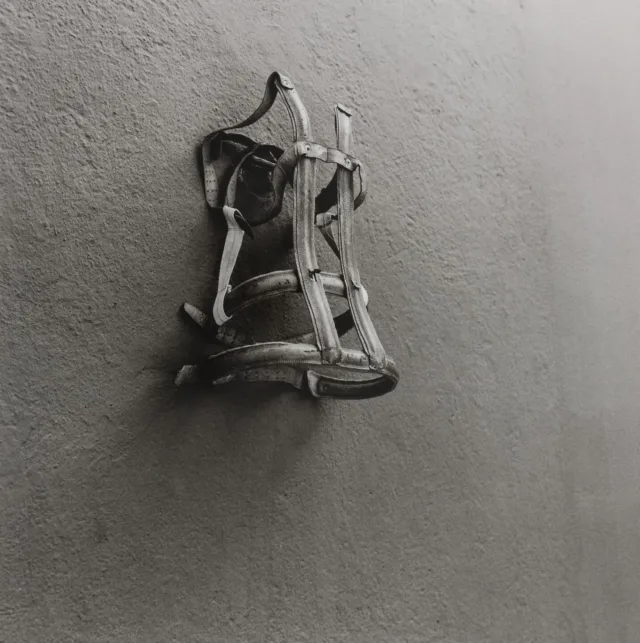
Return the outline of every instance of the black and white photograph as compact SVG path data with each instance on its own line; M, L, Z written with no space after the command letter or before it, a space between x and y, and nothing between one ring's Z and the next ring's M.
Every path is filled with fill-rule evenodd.
M0 643L640 643L640 0L0 0Z

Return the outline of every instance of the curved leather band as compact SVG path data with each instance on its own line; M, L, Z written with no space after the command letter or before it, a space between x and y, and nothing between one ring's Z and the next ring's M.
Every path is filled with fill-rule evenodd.
M229 309L234 314L264 300L269 299L291 293L299 293L301 289L300 282L295 272L291 270L284 270L261 275L245 281L230 292L228 298ZM335 296L346 297L346 290L342 276L334 273L319 273L318 277L321 281L326 293ZM332 318L339 337L341 337L354 327L354 319L350 309ZM305 333L287 338L289 342L308 343L314 340L313 333ZM368 296L365 289L364 294L366 305L368 305Z
M211 357L198 365L198 377L214 384L235 380L246 381L256 379L254 373L259 372L261 381L283 381L301 387L306 384L310 392L317 397L339 397L345 399L363 399L380 395L393 390L397 384L399 376L395 363L388 358L380 368L371 371L368 358L363 352L351 349L342 349L340 360L331 366L327 364L318 348L310 344L293 344L286 342L269 342L227 350ZM345 373L342 377L335 376L337 370Z
M290 293L300 292L301 288L297 274L292 270L281 270L258 276L249 279L232 289L227 296L227 305L230 311L234 314L260 301ZM317 276L321 281L326 292L332 295L346 297L346 292L342 275L321 271ZM368 294L364 288L362 293L368 306Z

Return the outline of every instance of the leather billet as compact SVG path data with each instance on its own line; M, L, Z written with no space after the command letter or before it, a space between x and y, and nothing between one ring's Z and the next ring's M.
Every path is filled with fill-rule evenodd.
M194 381L222 384L231 381L280 381L307 390L314 396L347 399L363 399L382 395L394 389L399 379L397 367L384 350L368 312L368 295L362 284L355 256L353 222L355 210L365 201L367 184L365 168L352 152L352 114L345 106L335 107L336 148L328 148L314 141L309 116L292 82L277 71L269 77L262 102L252 115L237 125L216 131L203 140L202 150L205 196L210 208L226 220L227 232L218 277L218 286L211 317L188 303L183 305L185 315L227 348L179 371L176 384ZM285 191L290 186L293 192L292 226L295 268L256 276L232 287L233 272L245 236L280 213ZM256 343L251 337L233 326L233 315L254 304L287 293L300 293L304 298L313 326L312 332L282 341ZM256 143L247 137L231 131L253 124L268 112L279 94L291 119L294 143L287 150ZM315 241L317 229L340 260L340 274L323 271L318 264ZM337 169L329 184L318 193L316 187L316 162L333 163ZM363 349L357 350L342 347L340 337L354 327ZM327 295L346 298L349 310L333 318ZM358 193L354 188L354 174L358 174Z

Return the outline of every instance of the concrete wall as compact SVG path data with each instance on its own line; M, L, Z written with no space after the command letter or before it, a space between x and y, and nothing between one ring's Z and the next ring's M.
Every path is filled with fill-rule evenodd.
M550 0L205 1L5 0L0 7L2 88L2 243L0 495L0 641L32 642L481 642L636 643L640 636L640 290L640 124L640 6L636 1ZM298 85L322 140L332 141L332 105L339 101L354 107L357 152L369 165L372 190L361 217L359 254L377 328L403 373L396 393L369 403L318 403L280 387L231 388L206 396L172 389L173 369L205 349L175 314L182 300L209 304L223 227L205 211L194 151L205 134L252 111L273 68L287 72ZM286 131L282 109L257 133ZM251 268L266 267L273 257L258 255Z

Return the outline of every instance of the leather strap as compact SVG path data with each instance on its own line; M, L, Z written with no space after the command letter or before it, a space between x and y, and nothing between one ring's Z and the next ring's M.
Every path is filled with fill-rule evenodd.
M222 209L228 228L220 268L217 293L213 307L213 318L218 325L222 325L232 318L224 312L224 300L227 293L231 290L230 279L241 247L245 232L240 226L236 217L240 212L234 208L225 205Z
M292 270L281 270L258 276L249 279L235 287L229 293L226 300L227 305L232 314L236 313L262 301L289 293L301 292L301 286L296 272ZM321 281L325 291L329 294L342 297L347 297L343 277L339 274L322 271L316 275ZM363 295L368 306L368 292L363 288Z
M338 217L338 243L340 254L340 262L350 309L353 315L356 330L371 366L377 369L384 367L385 352L368 314L353 246L353 215L354 211L353 188L353 173L340 165L337 169L338 193L337 211ZM341 104L335 107L337 145L340 150L347 154L351 151L352 139L351 112Z
M204 144L216 137L219 133L234 129L240 129L253 124L262 118L270 109L273 105L277 97L279 88L284 86L284 84L291 84L291 81L285 76L277 72L273 72L269 77L267 81L264 95L261 102L251 115L239 123L222 128L217 130L205 138Z
M311 394L317 397L339 397L343 399L363 399L380 395L394 389L399 378L397 368L391 359L387 359L384 367L372 373L369 364L368 357L361 351L343 348L339 368L326 363L317 347L310 344L293 344L286 342L266 342L259 344L231 349L210 357L197 365L197 378L209 381L215 384L237 379L251 378L251 373L262 372L262 377L253 379L268 379L272 381L282 381L292 384L292 370L306 374L306 384ZM345 373L346 377L336 377L335 370ZM301 384L300 376L296 374L296 380ZM263 377L268 370L269 376Z

